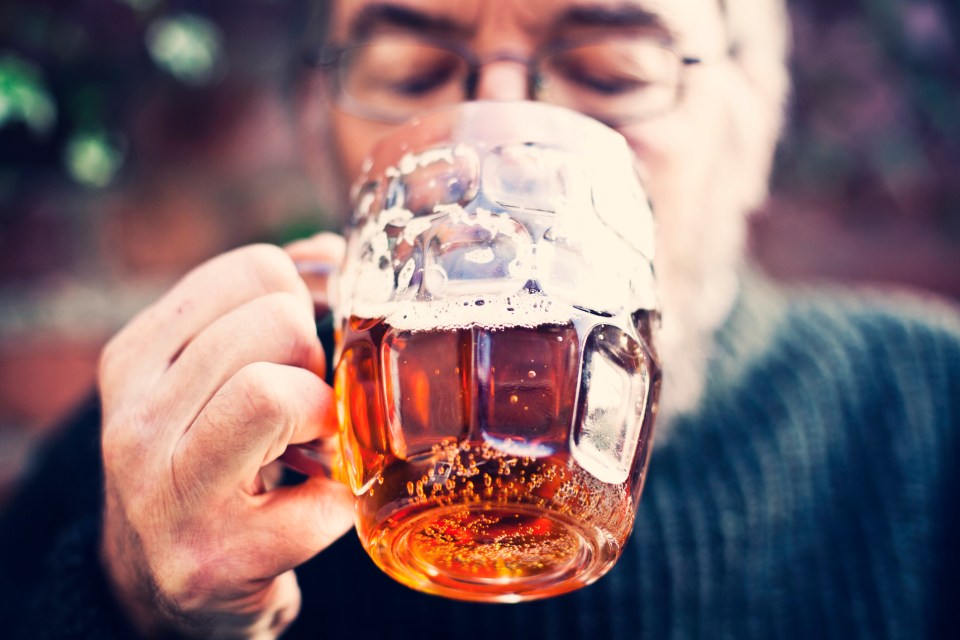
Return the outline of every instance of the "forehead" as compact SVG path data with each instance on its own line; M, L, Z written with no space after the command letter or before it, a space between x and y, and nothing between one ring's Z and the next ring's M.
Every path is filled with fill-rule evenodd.
M447 0L333 0L332 5L331 34L334 39L342 40L365 36L369 31L383 27L410 30L439 31L443 34L467 38L493 34L505 38L543 39L559 31L596 28L642 28L658 30L682 45L690 44L698 48L711 49L722 45L724 36L719 0L460 0L454 3Z

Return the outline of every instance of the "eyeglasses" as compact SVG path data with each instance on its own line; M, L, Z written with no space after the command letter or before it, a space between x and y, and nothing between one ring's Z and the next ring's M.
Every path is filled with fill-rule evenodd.
M401 36L382 36L362 43L325 47L307 61L324 69L336 104L340 109L363 118L392 123L400 123L420 114L475 98L480 69L493 62L508 61L526 65L528 98L566 107L587 114L612 126L617 126L656 117L672 110L680 98L685 67L702 62L699 58L683 56L661 41L647 37L611 36L596 40L559 44L528 58L505 53L481 59L467 48L444 42Z

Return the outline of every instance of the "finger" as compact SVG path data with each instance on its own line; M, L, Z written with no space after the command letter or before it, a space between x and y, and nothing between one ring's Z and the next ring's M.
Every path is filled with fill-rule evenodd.
M287 253L278 247L269 245L252 245L223 254L194 269L157 302L140 313L109 342L101 359L100 382L105 404L112 404L115 399L142 394L152 387L170 364L195 336L222 315L268 293L282 291L307 299L310 295Z
M218 391L177 444L172 462L183 491L207 491L218 492L242 487L250 493L256 493L256 479L261 468L280 457L289 445L336 436L338 425L333 390L321 379L304 368L257 362L244 367Z
M340 452L337 439L332 437L289 447L285 450L280 459L283 465L306 476L321 476L331 478L337 477L340 456Z
M269 573L279 572L298 566L326 548L353 527L353 494L346 485L326 478L314 477L296 486L284 487L258 497L261 503L252 524L263 545L270 545L271 554L262 560L267 564L262 568Z
M274 293L254 300L220 318L194 338L165 374L155 391L160 423L176 432L185 430L222 385L247 365L257 362L267 362L302 367L323 377L326 364L323 349L317 336L311 304L288 293Z
M308 239L295 242L288 245L284 248L294 261L298 272L306 284L312 296L316 315L320 316L326 313L330 308L329 291L330 278L342 261L345 250L345 244L342 237L329 233L322 233Z
M337 265L342 261L345 250L345 242L342 236L331 233L320 233L309 238L293 242L285 246L285 250L295 262L304 261L314 261Z

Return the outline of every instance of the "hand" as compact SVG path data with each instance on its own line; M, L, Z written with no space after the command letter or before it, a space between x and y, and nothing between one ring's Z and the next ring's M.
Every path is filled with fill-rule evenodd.
M266 470L290 445L336 436L337 424L332 390L323 382L324 354L316 335L313 301L289 254L276 247L261 245L236 250L211 260L187 275L161 300L134 318L104 349L99 376L104 415L102 437L106 493L101 557L115 591L138 630L146 636L173 633L199 637L273 638L283 631L299 612L300 595L293 569L326 547L352 526L352 499L348 487L318 475L297 486L271 488ZM343 241L329 234L295 245L299 258L338 261Z

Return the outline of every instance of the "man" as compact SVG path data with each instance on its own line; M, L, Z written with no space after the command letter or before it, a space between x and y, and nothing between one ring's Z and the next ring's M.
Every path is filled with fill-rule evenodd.
M79 419L69 452L55 448L5 522L7 605L25 636L123 637L127 635L270 638L289 628L290 637L506 636L585 637L936 637L957 622L957 425L960 420L960 326L954 316L930 308L894 314L889 303L806 294L791 301L745 269L741 259L746 214L762 200L786 93L784 8L775 0L464 0L337 0L321 10L329 28L319 60L325 65L305 87L301 111L311 157L333 160L313 167L330 197L332 166L340 189L354 177L371 145L406 116L461 100L550 100L589 112L624 133L634 150L658 218L658 275L663 293L664 411L634 535L615 569L596 584L567 596L523 605L469 605L417 594L380 576L351 536L351 497L347 488L317 475L300 484L274 487L268 470L289 445L335 435L336 418L309 294L294 265L295 259L337 260L340 239L326 235L282 249L262 246L239 249L200 266L117 335L104 351L100 379L104 497L63 483L91 484L90 434L101 427L95 408ZM353 84L358 44L400 88L391 101L364 93ZM542 78L560 73L578 89L557 95ZM14 561L15 544L37 549ZM658 52L651 64L635 51ZM650 103L651 90L668 97Z

